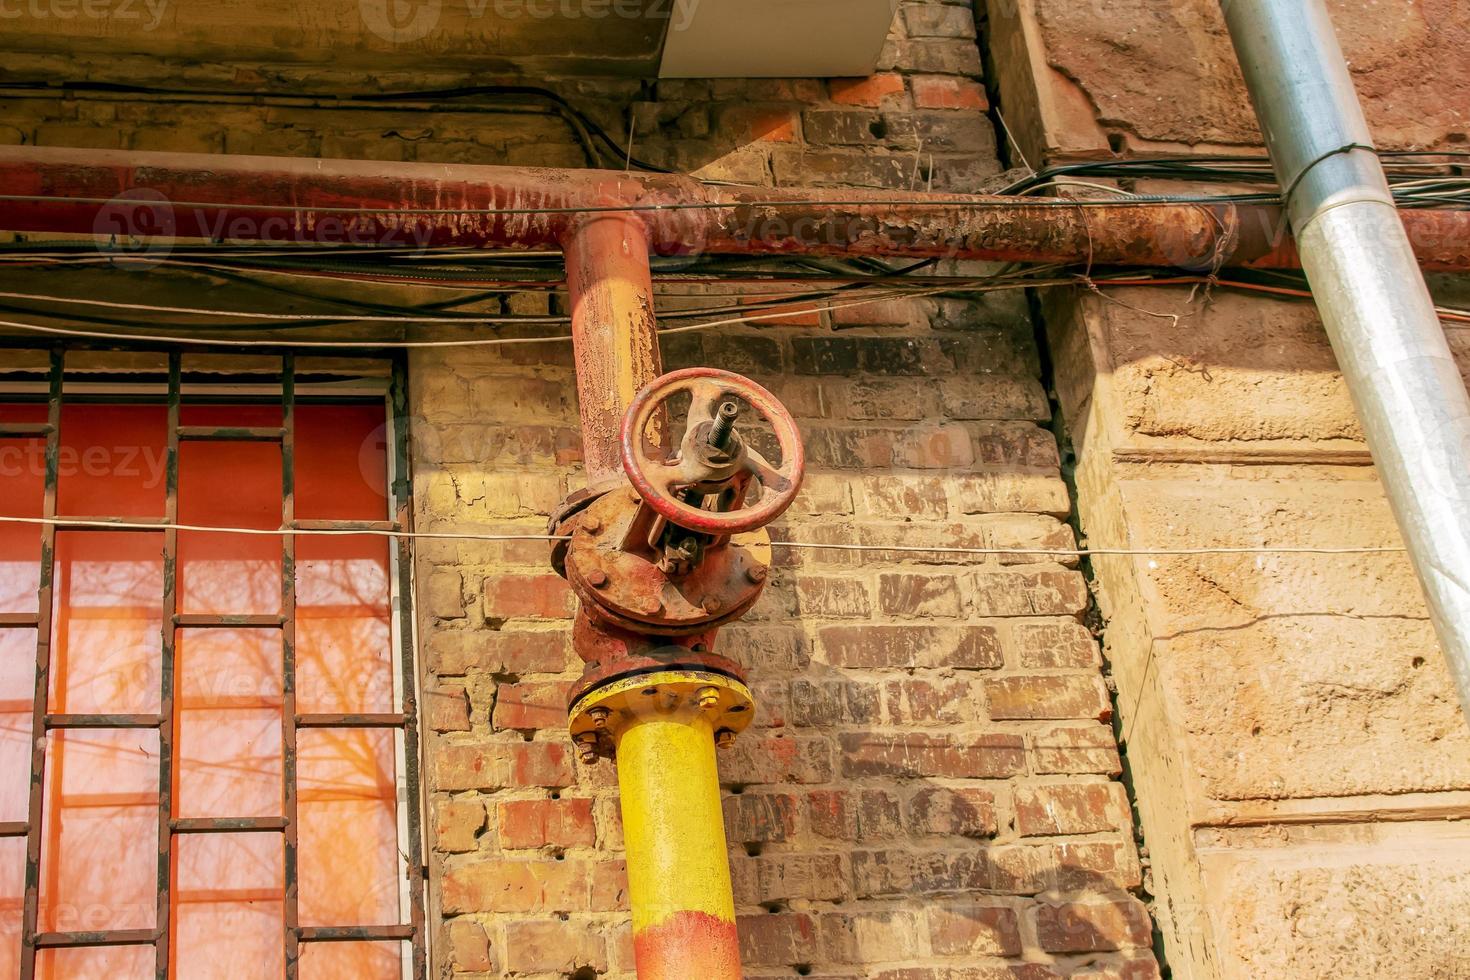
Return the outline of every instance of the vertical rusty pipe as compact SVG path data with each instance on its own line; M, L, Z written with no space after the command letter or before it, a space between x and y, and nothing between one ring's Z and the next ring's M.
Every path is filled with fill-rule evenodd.
M572 328L584 450L588 484L594 486L622 478L619 437L623 415L636 394L662 374L652 291L647 228L633 213L596 213L573 226L563 243L572 308Z
M638 976L645 980L740 980L739 951L715 757L715 733L709 715L695 700L648 713L641 709L616 742ZM589 488L624 481L620 447L622 419L636 395L663 374L654 311L647 230L635 215L609 213L589 217L575 225L564 241L584 450ZM618 684L593 695L605 718L611 709L600 702L621 695ZM661 413L653 421L653 437L662 442L667 429ZM634 697L643 702L652 680L639 677Z

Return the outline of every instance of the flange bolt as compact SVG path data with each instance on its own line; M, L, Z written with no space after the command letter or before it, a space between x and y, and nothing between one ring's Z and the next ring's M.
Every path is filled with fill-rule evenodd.
M736 737L736 733L732 730L728 729L721 729L716 734L715 738L717 748L722 749L728 749L734 746Z
M588 733L577 736L576 741L580 749L580 761L586 765L592 765L596 763L598 758L597 749L597 735Z
M717 688L711 686L700 689L697 695L698 704L701 709L707 711L715 709L719 706L719 692Z

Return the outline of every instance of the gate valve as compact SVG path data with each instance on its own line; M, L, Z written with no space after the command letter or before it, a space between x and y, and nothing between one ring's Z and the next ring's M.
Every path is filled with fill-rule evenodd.
M797 427L788 410L765 388L739 375L710 368L691 368L663 376L638 395L625 416L621 434L623 467L638 494L660 517L676 527L717 537L759 530L781 516L795 499L804 474L804 452ZM647 426L675 395L687 392L691 399L685 432L676 453L672 457L646 439ZM733 430L743 400L774 428L781 452L781 464L775 467ZM706 497L718 494L713 511L705 508ZM748 502L753 490L757 501Z
M631 486L605 493L562 525L571 538L565 550L564 572L590 618L603 626L634 635L700 638L746 612L760 596L769 575L770 541L763 528L789 508L801 486L805 459L798 429L788 411L766 389L739 375L704 367L668 373L637 395L624 418L621 434L623 464ZM683 393L691 398L685 428L673 451L659 446L647 434L653 420L666 414L670 400ZM771 463L735 430L745 404L773 427L780 452L780 465Z

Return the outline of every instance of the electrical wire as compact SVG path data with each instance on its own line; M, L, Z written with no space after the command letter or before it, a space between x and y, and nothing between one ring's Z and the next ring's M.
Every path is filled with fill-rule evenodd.
M268 348L291 347L321 349L425 349L517 345L572 341L571 334L531 337L505 337L420 341L368 339L352 341L299 340L295 338L269 339L214 338L178 335L149 335L83 330L0 319L0 327L42 334L122 341L205 346ZM670 335L789 317L794 313L788 308L773 312L736 317L661 329L659 335ZM866 306L893 298L887 295L828 305L823 308L830 311ZM977 292L1034 287L1039 283L1024 279L971 290ZM950 286L937 289L905 292L903 298L918 298L950 292ZM1063 284L1073 280L1056 280L1053 284Z
M673 172L633 156L630 147L623 148L592 117L555 91L537 86L515 85L484 85L432 90L411 90L393 93L363 92L289 92L262 90L189 88L86 81L49 82L45 81L18 80L0 82L0 91L12 92L59 93L71 99L78 95L165 96L183 104L230 105L281 105L330 111L383 111L395 108L409 112L434 112L439 111L500 114L542 114L559 116L567 123L590 165L611 162L620 168L632 167L655 173ZM526 98L545 102L547 109L464 100Z
M1362 555L1407 553L1404 546L1365 547L1269 546L1252 547L1124 548L1084 548L1080 549L932 547L864 544L843 544L772 540L772 547L796 550L829 551L868 551L904 554L943 554L989 557L1042 557L1071 558L1115 556L1122 557L1181 557L1215 555L1305 554L1316 555ZM305 528L271 529L191 524L0 516L0 523L55 527L76 530L174 531L275 537L346 536L370 536L411 540L415 539L518 542L536 541L553 542L571 541L571 537L545 534L514 534L483 532L423 532L371 527L355 528Z

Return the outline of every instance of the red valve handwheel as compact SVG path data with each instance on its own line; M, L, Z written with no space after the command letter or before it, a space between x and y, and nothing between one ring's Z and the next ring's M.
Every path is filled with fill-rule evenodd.
M804 451L797 426L786 408L767 390L743 376L711 368L693 368L669 373L651 384L635 398L624 418L621 434L623 466L640 497L669 522L693 531L723 536L753 531L768 525L786 511L799 491L804 473ZM746 475L761 486L761 498L754 504L723 512L708 511L683 501L680 491L710 480L709 461L700 459L700 439L709 429L701 424L714 421L719 404L732 395L745 401L775 428L783 460L776 468L754 449L745 445L733 460L730 476ZM658 408L681 391L692 395L687 424L681 443L673 458L659 458L663 452L649 445L643 434Z

